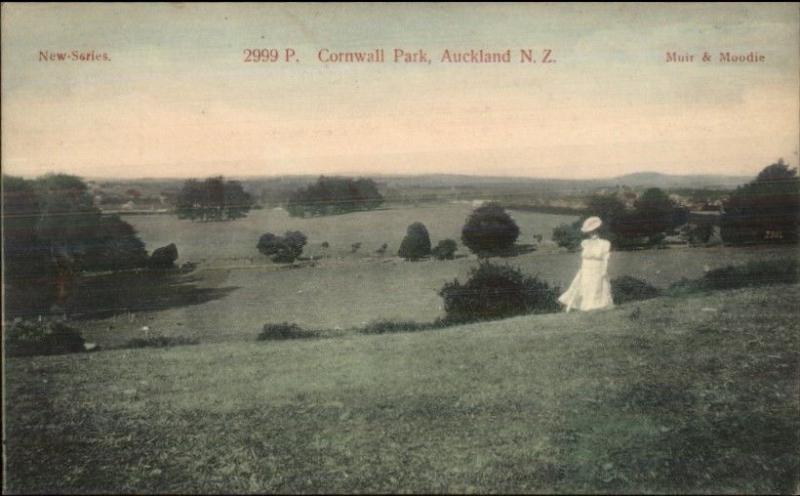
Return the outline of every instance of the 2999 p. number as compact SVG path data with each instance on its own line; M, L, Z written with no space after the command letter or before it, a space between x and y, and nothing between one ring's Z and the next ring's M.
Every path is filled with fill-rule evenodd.
M297 61L296 52L294 49L290 48L281 49L273 48L250 48L242 50L244 57L243 62L250 63L265 63L286 62Z

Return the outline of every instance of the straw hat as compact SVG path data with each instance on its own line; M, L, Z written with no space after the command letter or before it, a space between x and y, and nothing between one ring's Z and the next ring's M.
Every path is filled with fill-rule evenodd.
M602 221L598 216L594 216L586 219L583 224L581 228L581 232L588 233L594 231L602 225Z

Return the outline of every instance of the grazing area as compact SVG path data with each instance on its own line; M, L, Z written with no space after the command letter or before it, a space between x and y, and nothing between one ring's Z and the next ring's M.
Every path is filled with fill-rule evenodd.
M238 340L251 341L266 322L290 322L309 329L330 329L360 327L376 320L430 322L445 316L442 298L437 294L444 284L458 278L464 282L479 260L460 244L454 260L439 261L433 257L408 263L396 255L408 226L417 220L425 224L432 240L459 239L462 226L473 209L471 205L449 204L423 208L400 208L307 219L293 218L281 210L254 210L245 218L230 222L192 223L164 215L126 217L148 246L162 246L172 239L179 249L178 265L194 262L198 267L188 274L155 274L139 273L91 276L75 291L81 295L74 313L69 314L85 339L106 348L120 346L141 336L142 325L161 335L196 339L203 343ZM752 261L796 257L796 247L785 246L715 247L613 252L609 267L609 277L631 276L663 290L681 279L696 279L709 270ZM553 286L566 288L580 265L580 255L559 249L546 238L555 226L575 218L557 215L510 211L521 232L519 242L533 240L535 234L544 234L545 239L532 251L508 258L491 258L494 262L510 265ZM277 264L259 252L256 246L264 232L302 231L307 237L301 259L292 264ZM354 252L350 245L358 239L364 247ZM389 245L385 253L376 253L384 243Z
M17 420L7 426L7 489L11 492L392 492L400 488L413 492L660 492L788 493L796 490L799 466L797 401L799 350L797 315L800 286L778 285L647 300L596 313L535 315L429 331L327 339L253 342L9 359L6 371L7 416Z

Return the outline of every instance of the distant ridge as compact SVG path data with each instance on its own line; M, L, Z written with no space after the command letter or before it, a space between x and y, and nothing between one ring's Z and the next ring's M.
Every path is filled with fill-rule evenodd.
M413 175L348 173L265 176L245 176L229 175L229 179L237 179L247 183L261 183L308 184L321 175L336 176L370 177L384 184L398 186L413 186L442 188L463 186L502 185L541 187L554 187L562 189L577 190L626 186L633 188L659 187L663 189L692 188L733 189L752 180L754 176L715 175L711 174L691 175L676 175L645 171L610 178L582 179L468 175L462 174L427 174ZM155 178L119 179L94 177L89 179L97 182L108 181L120 183L182 183L184 179L178 178Z

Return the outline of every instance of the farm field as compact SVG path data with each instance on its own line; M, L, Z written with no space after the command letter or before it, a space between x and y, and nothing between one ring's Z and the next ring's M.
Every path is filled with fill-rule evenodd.
M167 349L114 350L91 354L10 359L6 365L7 417L17 419L6 427L7 491L27 493L112 492L236 492L506 492L795 493L800 462L797 408L799 331L796 316L800 285L782 285L651 300L599 312L528 316L440 330L377 336L349 336L324 340L205 344Z
M119 346L133 337L140 337L143 325L159 335L197 338L203 343L254 339L264 323L294 322L303 327L329 329L357 327L378 319L431 321L443 315L438 291L446 281L465 277L478 260L461 245L462 258L444 262L436 261L406 262L395 255L408 223L420 220L427 225L433 242L448 237L460 241L460 229L473 206L462 204L450 204L432 208L402 208L310 219L291 218L280 210L255 210L244 220L221 223L193 223L165 215L125 217L135 226L150 249L172 242L177 243L181 262L198 262L198 269L186 279L187 299L180 304L151 306L146 302L130 301L143 298L140 290L118 283L102 289L104 293L122 292L118 300L134 309L130 315L118 312L112 317L82 319L78 325L86 338L105 347ZM768 247L736 248L716 247L712 248L685 248L613 253L609 269L610 277L632 275L662 288L683 278L699 278L705 270L755 260L797 256L796 248ZM497 261L506 262L565 289L579 267L579 254L562 252L546 241L540 250ZM280 233L290 229L302 230L310 239L304 254L323 257L312 266L304 264L296 268L272 263L254 248L258 238L265 231ZM547 214L512 212L521 229L520 242L531 242L535 233L548 238L554 226L574 218ZM390 246L385 256L373 251L385 242ZM351 254L351 242L362 241L362 249ZM331 244L328 254L320 246L323 239Z

